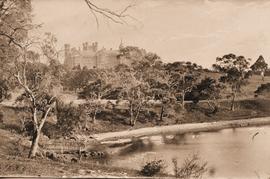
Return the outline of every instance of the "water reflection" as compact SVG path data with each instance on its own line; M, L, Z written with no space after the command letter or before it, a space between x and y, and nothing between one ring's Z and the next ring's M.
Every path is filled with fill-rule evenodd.
M154 145L152 141L148 138L145 140L137 138L132 138L131 144L126 147L124 147L124 148L120 150L119 155L120 156L131 155L135 153L150 151L152 150Z
M168 163L167 172L172 174L173 170L171 163L172 158L176 158L180 161L184 161L189 155L198 154L202 160L209 162L207 163L214 169L209 171L209 176L214 173L214 177L239 178L257 178L258 174L262 178L268 178L270 175L270 149L270 127L266 126L266 127L243 128L235 129L228 129L213 133L205 132L196 134L192 134L169 136L162 136L152 137L150 142L149 138L145 140L135 140L133 144L121 151L121 156L113 161L112 164L116 166L136 169L140 169L141 165L145 159L144 158L153 159L163 159Z
M164 134L162 136L162 140L164 144L172 144L176 145L185 144L186 140L185 138L185 134L177 134L175 135L171 138L167 136Z

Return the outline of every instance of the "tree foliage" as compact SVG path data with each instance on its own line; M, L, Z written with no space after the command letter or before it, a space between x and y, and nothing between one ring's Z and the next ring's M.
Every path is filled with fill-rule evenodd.
M170 77L168 82L170 87L171 92L173 93L176 98L180 98L181 100L182 107L184 110L185 97L187 93L191 91L194 86L195 86L199 79L201 67L194 63L188 62L173 62L175 63L170 63L166 65L166 70Z
M251 74L249 66L250 62L249 64L250 59L247 59L243 56L237 56L233 54L227 54L222 57L218 57L216 58L216 62L213 66L214 69L222 74L223 74L220 78L219 80L230 87L232 94L232 99L231 110L234 110L234 103L236 95L236 94L241 92L241 88L248 83L248 80Z
M250 68L255 72L263 72L267 70L268 69L268 65L265 61L263 56L261 54L258 59L256 61Z

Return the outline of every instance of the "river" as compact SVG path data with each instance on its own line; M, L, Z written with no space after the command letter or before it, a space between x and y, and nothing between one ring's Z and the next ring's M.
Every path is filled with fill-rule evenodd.
M130 146L120 150L120 152L110 163L110 165L120 167L135 169L139 169L148 161L156 159L163 159L167 166L165 170L168 174L173 174L173 170L172 159L175 157L180 165L186 158L190 158L193 154L197 154L202 162L207 162L207 166L212 169L212 173L206 173L203 178L266 178L270 177L270 126L264 126L262 127L255 127L231 129L226 129L215 132L205 132L193 134L187 134L183 136L166 136L166 140L162 137L158 136L154 136L149 139L143 139L143 142L135 146Z

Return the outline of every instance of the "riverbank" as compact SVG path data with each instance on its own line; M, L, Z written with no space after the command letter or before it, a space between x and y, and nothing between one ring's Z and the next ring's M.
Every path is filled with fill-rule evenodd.
M137 129L135 130L130 130L118 132L103 133L92 135L91 138L93 138L101 142L108 141L112 141L122 139L127 139L138 138L148 136L164 135L179 134L194 133L203 132L207 132L216 131L224 129L232 128L249 127L266 125L270 125L270 117L265 117L263 118L246 119L238 120L225 121L213 122L209 122L193 124L185 124L166 126L153 127Z

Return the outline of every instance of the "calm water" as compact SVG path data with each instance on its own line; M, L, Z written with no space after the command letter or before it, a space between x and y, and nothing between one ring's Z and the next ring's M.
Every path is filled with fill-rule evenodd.
M166 172L173 174L171 158L177 158L179 165L186 158L191 156L194 154L198 154L202 161L208 161L208 167L216 169L213 178L266 178L270 177L270 126L266 127L246 128L232 129L228 129L217 132L193 134L188 134L184 136L178 136L176 140L170 140L174 136L167 136L167 140L164 141L163 137L157 136L153 137L149 140L145 139L138 145L120 150L120 154L114 159L112 161L111 165L115 166L135 169L139 169L148 161L155 159L161 159L165 160L167 165ZM209 174L205 174L203 178L209 178Z

